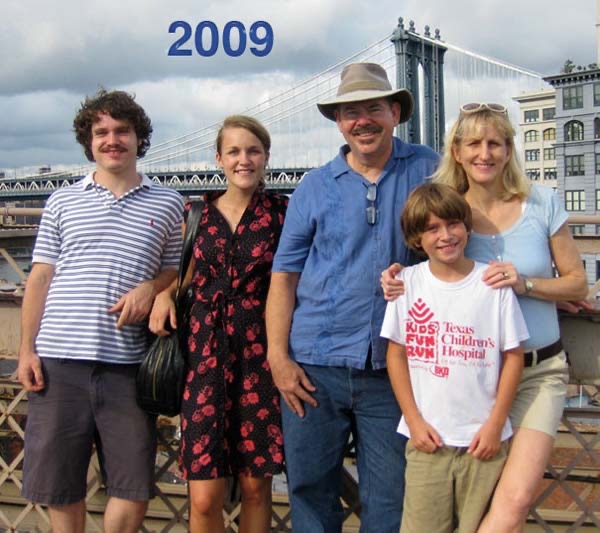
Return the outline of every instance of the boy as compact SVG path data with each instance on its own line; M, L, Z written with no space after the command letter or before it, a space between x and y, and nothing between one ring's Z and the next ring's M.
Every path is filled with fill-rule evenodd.
M402 230L408 246L427 255L429 260L413 267L407 267L399 274L406 288L405 294L387 306L381 336L388 338L387 366L393 388L403 413L397 432L410 438L406 448L407 468L402 532L476 532L506 458L508 440L512 432L507 416L518 385L523 366L523 351L519 344L529 335L515 296L510 288L490 289L481 279L486 266L466 258L464 252L472 222L470 208L464 199L448 186L429 183L416 188L408 199L401 218Z

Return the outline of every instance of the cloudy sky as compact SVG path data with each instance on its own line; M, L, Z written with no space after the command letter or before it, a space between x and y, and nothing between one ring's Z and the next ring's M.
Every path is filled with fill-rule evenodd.
M399 16L415 21L418 32L427 24L440 30L444 40L469 50L548 75L557 73L567 57L577 64L596 62L595 16L597 0L573 0L567 8L556 0L382 0L371 2L359 0L105 0L101 2L90 0L0 0L0 169L8 169L9 176L17 167L85 163L84 157L71 132L72 119L84 94L93 94L99 85L133 91L154 122L154 144L181 135L218 121L226 115L244 109L271 95L319 72L392 32ZM225 55L221 43L214 57L170 57L166 53L178 36L167 32L171 23L177 20L187 21L193 28L203 20L213 21L221 31L227 22L238 19L248 28L259 19L271 24L275 38L272 53L260 58L248 52L234 59Z

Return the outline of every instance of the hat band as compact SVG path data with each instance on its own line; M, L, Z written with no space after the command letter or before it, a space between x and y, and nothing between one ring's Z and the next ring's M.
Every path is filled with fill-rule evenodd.
M393 90L388 83L387 87L382 87L380 83L374 83L371 81L357 81L349 83L340 86L340 90L338 90L337 96L341 96L348 93L353 92L364 90L372 90L382 92Z

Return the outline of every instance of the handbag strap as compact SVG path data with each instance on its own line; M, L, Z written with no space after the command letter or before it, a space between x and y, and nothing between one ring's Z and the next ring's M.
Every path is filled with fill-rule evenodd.
M204 200L191 201L190 209L187 216L185 233L183 242L181 258L180 259L178 284L177 291L177 295L178 295L189 266L193 250L193 245L197 237L199 225L203 209L205 204Z

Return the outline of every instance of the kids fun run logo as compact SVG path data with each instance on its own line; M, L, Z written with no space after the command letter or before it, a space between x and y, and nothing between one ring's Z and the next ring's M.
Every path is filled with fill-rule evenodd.
M405 323L405 330L406 353L411 367L418 366L426 366L433 375L447 379L451 366L455 365L466 366L484 366L486 362L486 350L495 348L495 343L491 338L483 339L476 338L473 326L459 325L449 321L436 322L434 312L420 297L412 306L408 312L409 317Z

